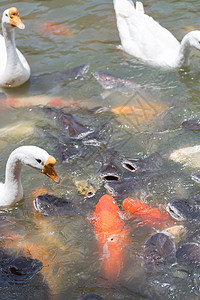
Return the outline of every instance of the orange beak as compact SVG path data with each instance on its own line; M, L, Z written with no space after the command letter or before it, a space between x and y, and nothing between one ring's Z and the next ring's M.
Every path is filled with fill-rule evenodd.
M21 20L20 16L19 18L19 13L16 7L13 7L9 9L10 20L10 24L15 27L18 27L20 29L24 29L25 27L25 26Z
M49 156L49 157L46 163L42 172L42 173L46 175L56 182L56 183L60 183L60 179L55 170L54 167L56 163L56 159L52 156Z

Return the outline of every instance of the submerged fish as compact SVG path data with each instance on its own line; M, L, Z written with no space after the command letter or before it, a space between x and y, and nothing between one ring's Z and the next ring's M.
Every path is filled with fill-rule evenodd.
M72 37L73 35L73 33L71 29L66 27L62 26L62 24L54 22L46 22L40 26L41 31L45 34L52 35L59 35L67 37Z
M114 159L115 153L114 155L112 151L108 151L104 160L105 160L102 164L102 166L99 172L100 178L106 181L119 181L121 178L122 174L121 170L115 162Z
M140 201L129 198L126 198L123 203L123 208L127 211L131 213L135 216L139 216L142 219L143 223L152 226L157 226L168 225L172 222L172 218L168 212L159 210L158 208L151 208L147 205L145 203L141 203Z
M166 208L167 210L173 218L179 221L190 220L200 220L200 206L195 200L189 199L176 199L170 202L169 202Z
M59 112L58 119L64 128L68 130L70 137L77 138L82 138L92 132L92 130L89 126L79 123L71 114Z
M139 178L125 178L120 180L114 181L110 181L105 183L107 184L103 185L110 195L115 196L129 195L138 191L141 187L142 180Z
M47 194L46 194L38 196L33 202L33 205L36 211L43 215L44 216L52 217L56 217L64 215L73 215L77 214L77 207L70 201L64 198L57 197L53 195Z
M87 73L89 69L89 65L85 64L73 68L62 71L57 71L50 73L46 73L42 74L39 76L32 76L30 80L30 90L35 88L37 86L38 90L46 90L56 86L56 84L64 84L69 81L77 79L82 77Z
M185 121L182 123L182 127L188 130L195 131L200 131L200 120L199 118L196 118L192 119Z
M150 90L150 88L146 86L143 86L133 81L129 80L125 78L121 78L111 74L105 71L99 71L101 72L96 72L94 75L95 79L99 82L104 89L113 90L111 89L118 91L128 93L137 93L135 92L143 93L147 91L145 90Z
M115 283L118 279L123 268L125 261L125 248L128 244L129 240L128 235L128 231L125 227L124 222L121 217L121 212L116 203L114 199L109 195L103 195L100 199L96 206L95 211L91 220L95 227L95 232L98 240L100 256L102 260L102 266L105 276L109 281L111 283Z
M44 107L43 110L50 115L51 115L57 119L57 120L64 130L68 131L70 137L77 139L81 139L89 134L94 131L90 126L81 124L81 123L77 121L75 117L71 114L64 111L63 110L50 107Z
M33 259L29 257L19 256L10 255L5 252L5 250L1 249L0 252L0 280L4 282L6 285L9 284L13 285L14 284L24 284L33 278L36 274L40 272L43 266L42 262L36 259Z
M3 247L17 251L17 253L22 253L26 257L27 261L31 263L31 261L35 262L39 261L41 266L44 268L40 268L41 272L46 280L49 287L53 293L58 293L60 281L60 277L63 271L62 264L59 260L58 249L60 253L68 251L68 247L55 237L53 233L54 233L56 228L53 225L46 223L46 220L37 219L37 225L40 230L38 234L37 240L34 235L34 241L30 236L28 241L26 235L25 237L18 235L10 235L8 239L3 241ZM26 276L25 270L23 271Z
M108 142L112 133L113 129L109 122L104 122L101 124L99 124L98 128L93 131L83 138L82 141L84 145L93 146L97 146L102 148L106 147L105 146Z
M144 247L145 251L145 264L149 272L150 271L160 271L160 269L164 267L168 263L173 264L176 260L176 249L175 244L169 236L163 233L156 233L146 240Z
M72 160L80 156L81 156L82 152L79 145L75 144L71 144L71 143L66 144L60 143L58 140L56 148L58 155L59 158L61 162L69 162L69 160Z
M89 293L82 296L82 297L77 300L103 300L105 299L100 296L96 294L92 293Z

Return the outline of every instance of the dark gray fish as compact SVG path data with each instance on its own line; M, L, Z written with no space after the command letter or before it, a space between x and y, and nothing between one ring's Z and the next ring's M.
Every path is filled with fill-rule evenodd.
M56 217L66 215L73 215L77 214L77 207L70 201L64 198L60 198L53 195L47 194L46 194L38 196L33 202L33 205L36 211L37 211L44 216L52 217Z
M58 71L51 73L52 75L57 77L60 80L64 80L62 81L76 79L81 77L85 75L89 70L89 65L85 64L63 71Z
M82 139L83 144L86 145L96 146L104 148L107 143L108 143L109 139L110 139L111 133L113 130L113 129L108 122L104 122L104 123L99 125L97 130L96 128L94 131L90 133Z
M100 176L102 180L105 180L109 182L115 181L119 181L121 178L122 173L120 169L115 163L114 161L112 161L104 163L102 167L99 172Z
M149 271L154 271L158 270L167 264L171 264L175 262L176 260L176 249L175 244L169 236L163 233L156 233L146 240L144 247L145 251L144 252L145 262L146 266Z
M149 172L157 170L163 165L163 160L161 156L158 152L153 153L146 158L130 159L124 159L122 162L122 166L128 170L132 172L138 173L143 172Z
M168 203L168 204L166 208L167 210L173 218L180 221L183 220L195 220L199 219L200 215L200 206L195 202L197 201L186 199L177 199Z
M89 293L82 296L82 297L77 300L103 300L105 299L100 296L96 294L92 293Z
M130 179L122 179L118 181L107 182L104 186L108 193L114 196L128 195L132 193L138 192L138 191L141 187L141 185L142 181L138 178L132 178Z
M70 137L72 137L77 139L81 139L86 136L90 133L94 131L90 126L79 123L73 115L69 113L62 111L64 110L54 108L52 107L47 107L47 106L42 109L54 117L55 117L64 130L68 131Z
M121 78L109 73L105 71L95 72L94 76L96 79L104 89L117 92L128 94L136 95L141 96L141 98L139 102L136 98L136 103L144 104L149 104L149 100L152 99L152 100L159 97L159 89L145 85L142 85L131 80L125 78ZM106 97L106 95L103 96Z
M111 89L122 92L131 93L144 90L144 88L143 86L139 84L124 78L121 78L111 74L105 71L95 72L94 76L104 89L113 90Z
M121 178L122 174L121 170L114 160L116 155L117 154L115 150L111 149L109 149L105 154L104 161L100 170L99 169L99 174L102 180L104 180L108 182L113 181L119 181Z
M182 127L188 130L195 131L200 131L200 120L199 118L196 118L192 119L185 121L182 123Z
M176 255L178 264L183 265L191 266L192 267L196 267L194 266L200 267L200 245L195 243L187 243L185 244L184 244L177 250Z
M64 71L57 71L50 73L41 74L38 78L38 76L31 76L30 80L31 82L31 88L36 86L37 85L39 90L41 88L50 86L51 87L56 85L56 82L60 84L60 83L64 83L71 80L77 79L84 76L88 71L89 69L89 65L84 64Z
M0 277L5 283L10 284L21 284L25 283L33 278L37 273L41 271L43 264L39 260L21 256L15 257L6 253L4 250L0 250Z
M81 156L82 152L79 146L74 144L67 144L58 143L56 147L56 153L57 153L60 160L62 163L63 161L67 162L71 159L75 159L77 157Z
M70 137L81 139L93 131L89 126L85 125L82 124L77 121L74 116L68 113L65 113L60 111L60 112L57 117L59 122L61 123L64 128L68 130Z

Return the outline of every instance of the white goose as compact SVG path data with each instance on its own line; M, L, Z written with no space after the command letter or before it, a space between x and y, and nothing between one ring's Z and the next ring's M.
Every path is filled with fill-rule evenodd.
M5 178L5 183L0 183L0 207L3 208L9 207L22 199L23 195L23 190L21 182L21 170L23 165L29 166L43 173L53 179L56 183L60 183L60 179L56 172L54 168L56 162L55 158L51 156L44 150L38 147L34 146L22 146L17 148L11 153L9 157L6 165Z
M3 12L2 19L2 30L4 36L0 35L0 87L16 87L21 85L27 81L30 77L30 68L25 58L20 51L16 48L15 39L15 28L17 27L24 30L25 26L20 19L17 8L13 7L8 9Z
M189 57L192 46L200 51L200 31L192 31L185 35L181 43L166 29L163 27L151 17L145 14L142 2L136 2L136 6L131 0L113 0L115 12L116 13L117 25L122 45L119 47L129 54L134 56L150 64L168 68L178 68L189 65Z

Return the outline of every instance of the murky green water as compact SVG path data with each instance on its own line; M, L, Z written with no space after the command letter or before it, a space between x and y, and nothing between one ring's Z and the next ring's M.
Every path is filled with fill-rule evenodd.
M42 74L72 68L82 64L90 64L90 70L83 78L61 83L57 78L43 84L36 84L34 80L17 89L5 91L9 98L26 97L24 104L34 103L33 96L44 95L51 99L60 97L66 101L66 110L74 115L81 123L91 125L97 129L106 124L112 129L107 132L107 148L114 148L117 152L116 160L119 166L124 157L134 158L143 155L148 155L156 151L163 155L165 162L159 174L149 179L148 185L142 186L138 196L141 201L147 198L153 207L165 204L176 197L193 197L199 195L199 185L189 178L195 168L184 167L168 160L169 154L175 149L199 144L199 134L184 131L180 125L183 121L200 115L199 95L200 91L200 74L199 70L200 54L195 50L191 56L191 65L189 69L164 71L144 64L117 50L116 46L120 43L115 18L112 1L85 1L79 0L69 1L31 1L0 1L1 14L9 6L16 6L26 26L24 31L16 30L16 44L31 65L32 75L42 80ZM57 146L57 140L71 143L70 139L54 119L41 109L45 101L41 100L41 107L14 107L0 111L0 127L4 127L18 123L29 122L30 132L9 135L7 130L1 134L0 141L1 152L0 157L1 170L0 177L4 180L4 169L9 153L19 145L33 144L44 148L58 159L56 168L62 179L60 186L55 184L40 174L29 168L23 168L22 180L24 189L24 200L7 212L23 233L25 242L35 245L35 251L39 252L44 249L46 256L44 266L48 271L35 277L29 284L22 286L0 287L0 299L77 299L82 295L88 293L96 293L108 300L125 299L199 299L199 272L188 270L167 269L163 274L146 275L143 265L142 246L152 230L146 229L139 223L130 235L130 243L126 250L127 261L117 283L113 287L109 285L102 272L96 237L92 227L87 218L92 214L99 199L106 191L97 173L107 152L97 147L85 147L80 157L69 162L61 163ZM146 12L171 31L180 40L187 31L199 28L199 15L200 3L196 1L155 1L144 1ZM41 219L36 219L32 205L32 191L44 187L57 196L68 197L80 207L80 214L47 220L41 225ZM106 93L94 77L94 72L106 71L118 76L126 78L157 89L154 99L150 94L138 100L137 96L118 92ZM134 116L126 115L119 116L109 112L93 115L91 108L102 106L108 107L110 110L119 106L144 105L148 106L153 104L167 108L155 117L145 115L137 121ZM59 22L63 27L71 30L71 35L58 35L42 31L42 25L47 22ZM81 180L92 185L96 193L94 197L85 199L81 192ZM78 106L67 106L71 100L78 102ZM115 198L121 207L123 197ZM45 256L41 251L41 257Z

